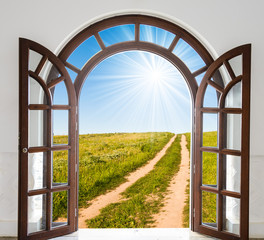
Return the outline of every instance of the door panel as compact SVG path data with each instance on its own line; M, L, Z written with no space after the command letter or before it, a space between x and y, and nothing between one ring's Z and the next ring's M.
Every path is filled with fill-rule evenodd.
M18 231L19 239L45 239L62 235L67 234L76 230L76 203L77 205L76 192L76 96L73 84L66 69L63 64L55 55L45 48L35 42L25 39L20 39L20 147L19 176L19 221ZM65 138L63 142L55 144L53 138L55 128L53 119L54 111L59 112L66 112L65 126L66 126ZM58 84L63 84L66 88L67 101L65 105L56 105L53 103L54 95L54 90Z
M198 89L195 106L195 191L194 230L199 232L223 239L248 239L249 203L249 115L250 111L249 107L250 101L250 63L251 45L243 45L232 50L219 57L208 69ZM210 105L206 99L209 94L208 89L212 92L217 92L217 104Z

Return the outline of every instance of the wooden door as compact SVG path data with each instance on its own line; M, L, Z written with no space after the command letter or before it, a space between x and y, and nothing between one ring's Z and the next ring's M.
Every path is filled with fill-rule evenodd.
M195 200L194 213L194 230L198 232L216 237L222 239L248 239L249 211L249 139L250 117L250 81L251 45L244 45L233 49L219 57L208 69L199 87L196 99L195 112L195 171L194 196ZM210 94L215 96L215 102L208 101ZM224 82L224 84L219 84L219 82ZM211 125L216 126L213 129ZM208 129L212 131L207 133ZM220 77L223 81L219 81Z
M20 124L19 129L20 133L19 148L19 202L18 233L19 239L45 239L70 233L76 230L77 199L76 184L77 175L76 160L76 114L77 114L75 89L69 75L62 62L51 52L39 44L26 39L20 39L19 73L20 75ZM53 137L54 122L52 118L63 111L66 117L60 124L67 124L67 137L63 140L63 144L59 144ZM67 103L60 105L54 104L54 90L60 84L64 84L67 97ZM56 164L56 173L52 164ZM59 161L61 165L57 166Z

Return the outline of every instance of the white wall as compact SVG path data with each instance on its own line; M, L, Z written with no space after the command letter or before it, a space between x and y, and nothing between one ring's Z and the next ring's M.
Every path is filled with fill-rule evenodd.
M264 84L262 77L264 46L263 42L264 36L263 26L264 22L263 14L264 0L224 0L220 1L208 0L125 0L98 0L94 1L80 0L44 0L1 0L0 15L0 27L1 33L0 44L0 60L1 72L0 89L0 100L1 111L0 126L0 236L16 236L17 206L18 144L18 38L23 37L31 39L40 43L53 51L65 40L70 33L86 23L101 16L109 16L109 13L131 11L135 13L143 11L152 12L178 22L178 19L191 27L203 41L208 43L211 51L219 55L232 48L245 43L252 43L252 73L251 118L251 149L250 216L250 233L252 237L264 236L264 209L263 205L264 197L264 175L262 171L264 167L264 150L262 138L264 131L264 111L262 107Z

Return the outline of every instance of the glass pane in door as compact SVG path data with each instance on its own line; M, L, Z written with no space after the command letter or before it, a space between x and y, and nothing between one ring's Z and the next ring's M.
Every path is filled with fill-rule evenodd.
M207 107L216 108L218 107L218 97L217 92L212 86L208 85L207 85L204 97L203 107Z
M57 227L68 224L68 191L59 191L61 192L56 192L52 193L52 227Z
M223 88L227 86L232 80L225 66L223 64L221 67L220 66L216 72L215 70L215 72L212 76L211 80L213 81L219 86Z
M215 194L210 192L202 191L202 224L205 225L216 228L217 226L217 194Z
M211 187L217 187L217 172L218 158L218 154L209 152L203 152L202 169L202 183L203 185L207 185Z
M36 153L29 153L28 156L28 190L34 190L44 188L46 187L46 180L47 160L47 153L45 152L38 152Z
M63 150L65 151L54 151L53 154L53 186L66 185L68 184L68 150Z
M53 95L53 105L68 105L68 95L66 87L64 81L63 81L59 83L53 88L52 87Z
M240 192L241 182L241 157L239 156L226 155L223 160L225 165L225 171L224 175L225 175L224 189L228 190L229 191Z
M225 114L226 128L226 148L228 149L237 150L241 150L241 125L242 123L241 118L241 114Z
M61 76L61 75L57 68L48 60L47 60L44 65L40 72L39 76L40 76L42 80L46 83L48 83L48 79L50 83L51 79L52 80L57 78Z
M29 78L29 104L47 104L47 97L42 87L34 78L30 77Z
M226 196L223 196L224 210L223 215L224 213L223 220L223 230L225 230L225 231L239 235L240 227L240 199L235 198Z
M236 84L231 88L226 96L225 101L225 107L228 108L242 108L242 84L243 83L239 82Z
M203 146L208 147L217 147L218 143L217 144L217 139L218 121L218 114L204 113L203 116Z
M233 70L236 77L240 75L242 75L243 71L242 66L243 66L242 61L243 63L242 55L239 55L233 58L228 61L232 69Z
M34 73L43 56L40 54L32 50L29 50L29 70L33 71Z
M31 110L30 109L28 118L29 120L28 125L29 123L28 132L28 146L31 147L46 146L47 144L47 131L46 126L47 128L48 111L46 110Z
M40 194L42 195L37 195L28 197L28 233L31 233L41 231L46 229L46 194Z
M69 140L68 141L69 125L68 126L69 111L67 110L55 110L52 112L53 116L53 145L62 144L68 144Z

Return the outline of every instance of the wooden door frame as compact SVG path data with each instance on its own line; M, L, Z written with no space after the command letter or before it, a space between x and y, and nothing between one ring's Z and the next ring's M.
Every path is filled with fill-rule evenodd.
M108 18L93 24L84 29L72 38L64 47L60 52L58 56L65 65L67 67L77 74L74 84L76 91L77 101L79 101L81 90L86 78L93 69L96 66L105 59L117 53L126 51L139 50L150 52L158 55L164 58L174 65L181 73L184 77L189 88L192 104L192 151L192 160L194 160L195 146L194 142L195 136L194 122L195 114L195 102L198 86L195 78L207 70L214 60L212 56L209 52L197 38L181 27L166 20L150 16L135 14L131 14ZM95 36L95 37L101 48L101 51L94 56L80 69L67 62L68 57L72 54L77 47L91 36ZM135 24L135 40L133 41L119 43L106 47L103 42L99 34L100 31L116 26L126 24ZM160 46L153 43L140 41L140 24L148 25L160 28L175 34L175 37L168 49ZM204 62L205 66L192 73L186 64L172 52L180 39L184 40L186 42L197 52ZM194 217L193 213L195 196L194 187L194 164L192 164L191 169L192 178L191 179L191 189L192 193L190 217L191 221L191 229L194 230ZM220 85L224 85L221 75L217 75L215 81ZM79 131L79 123L78 125L78 133ZM77 118L79 119L79 114Z

